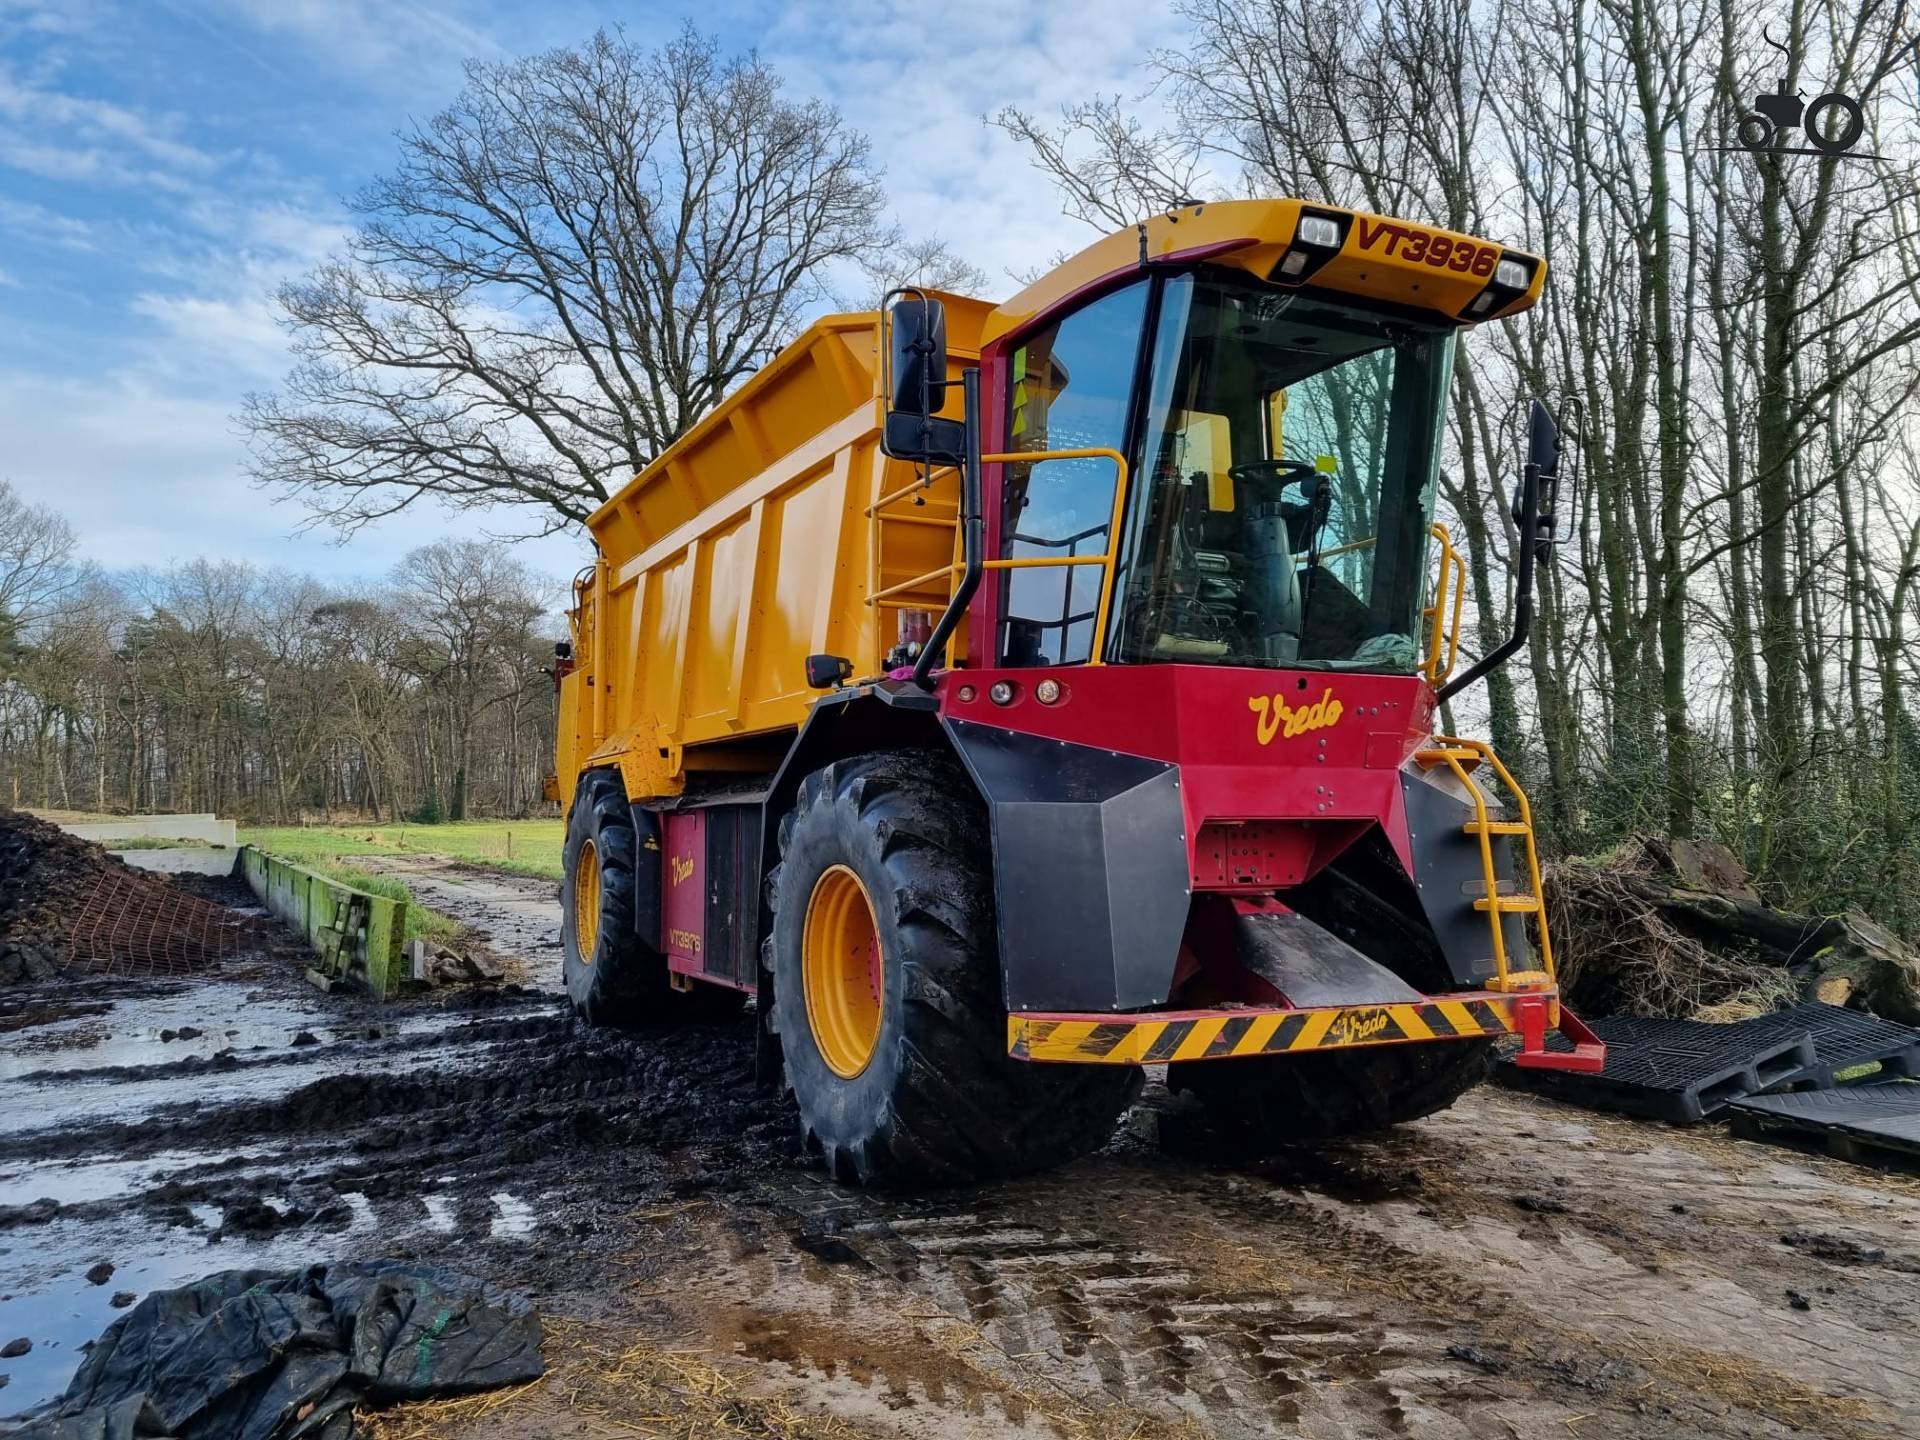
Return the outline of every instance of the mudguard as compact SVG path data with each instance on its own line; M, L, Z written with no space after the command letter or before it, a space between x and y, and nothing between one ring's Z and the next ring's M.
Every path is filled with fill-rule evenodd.
M641 942L656 952L662 950L661 879L661 831L658 815L641 804L635 803L630 805L635 839L634 870L635 889L634 902L635 932Z
M1169 998L1189 907L1189 868L1177 766L1147 758L949 718L944 727L989 806L993 836L998 937L1006 1002L1011 1010L1126 1010L1162 1004Z

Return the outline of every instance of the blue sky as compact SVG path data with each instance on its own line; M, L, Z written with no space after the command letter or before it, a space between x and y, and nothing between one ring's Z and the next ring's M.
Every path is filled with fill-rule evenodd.
M1048 185L982 116L1008 102L1045 113L1090 94L1141 92L1145 55L1177 38L1164 11L1083 0L972 0L964 6L809 0L772 4L706 0L698 7L451 0L0 0L0 477L71 519L89 556L114 569L212 555L339 576L381 574L410 548L440 535L512 529L511 522L419 512L338 544L325 532L298 533L303 513L250 486L232 417L244 392L271 387L287 362L269 298L275 284L320 260L346 233L342 200L392 163L394 129L430 115L457 91L464 58L499 59L581 39L605 23L647 41L668 37L689 15L731 49L757 48L786 75L790 94L827 97L873 138L902 225L940 238L986 271L997 294L1017 288L1008 277L1093 237L1061 215ZM584 546L560 537L528 545L525 558L555 576L573 571ZM916 135L902 121L917 113L932 127Z

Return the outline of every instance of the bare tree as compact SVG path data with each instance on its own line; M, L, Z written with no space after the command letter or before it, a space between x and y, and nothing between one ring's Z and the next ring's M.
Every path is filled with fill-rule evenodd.
M543 614L530 573L503 548L475 541L441 541L411 552L396 570L394 580L410 609L414 643L404 661L442 701L452 773L447 779L449 819L467 819L469 778L475 728L488 711L522 693L535 631Z
M987 277L981 269L952 252L943 241L934 237L906 242L878 251L862 260L861 266L870 284L869 308L876 307L884 296L897 287L910 286L962 294L979 295L987 286Z
M1031 151L1034 164L1056 182L1065 214L1103 232L1130 225L1155 212L1178 208L1215 192L1203 158L1204 146L1188 136L1165 130L1151 130L1129 113L1116 95L1065 107L1058 126L1049 126L1030 113L1007 105L990 122Z
M466 88L448 109L402 135L400 166L354 202L364 221L344 251L279 294L298 363L279 393L250 395L240 419L252 437L254 475L303 496L316 516L347 531L430 497L464 508L517 506L545 533L580 521L785 341L808 306L824 295L825 268L890 246L867 144L828 104L784 99L778 75L755 55L726 59L693 28L652 54L604 31L583 45L504 64L469 63Z
M1480 559L1467 582L1482 646L1507 634L1516 538L1501 501L1516 448L1514 397L1532 392L1560 405L1582 480L1564 565L1545 576L1528 660L1464 697L1524 779L1544 778L1550 844L1600 850L1635 828L1717 835L1742 853L1763 885L1788 903L1833 908L1859 903L1908 930L1920 929L1911 816L1920 812L1913 633L1920 622L1920 494L1913 417L1920 376L1920 184L1901 156L1920 123L1910 84L1910 6L1823 0L1450 0L1334 0L1302 11L1273 0L1176 0L1187 34L1147 65L1176 120L1159 131L1116 107L1069 113L1053 129L1014 113L1000 121L1056 183L1066 211L1108 228L1154 208L1155 185L1182 166L1217 165L1227 189L1299 196L1498 237L1553 260L1546 300L1521 318L1488 326L1455 362L1441 511ZM1863 97L1869 138L1847 159L1736 144L1734 120L1784 73L1786 91L1820 88Z
M0 623L23 627L46 617L65 596L79 589L88 577L75 563L76 539L69 523L51 508L29 504L8 481L0 480Z

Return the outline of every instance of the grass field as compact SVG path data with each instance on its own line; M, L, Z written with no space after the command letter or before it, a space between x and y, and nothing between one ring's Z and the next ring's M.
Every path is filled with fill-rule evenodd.
M443 855L510 871L556 880L560 879L564 822L558 819L543 820L458 822L435 825L351 825L241 828L240 843L250 844L298 863L397 853Z
M416 900L400 878L375 875L353 863L355 857L402 853L448 856L505 870L559 880L564 823L556 819L525 821L479 821L438 824L241 827L239 843L254 846L368 892L409 901L406 937L446 941L458 936L460 924Z

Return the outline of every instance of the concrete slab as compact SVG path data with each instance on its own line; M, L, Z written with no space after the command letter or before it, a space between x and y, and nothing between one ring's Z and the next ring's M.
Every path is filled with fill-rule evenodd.
M97 843L109 844L115 840L143 838L164 838L192 840L229 848L237 847L237 822L231 819L221 819L211 813L128 815L108 822L62 823L59 827L80 838Z
M350 979L364 984L376 998L392 998L406 972L402 952L407 907L405 902L366 893L248 846L241 851L241 873L268 910L283 922L306 935L313 950L327 962L322 974L330 980ZM351 920L356 913L363 917L363 927L344 937L332 928L342 914Z
M231 875L234 871L239 851L217 846L182 846L177 848L155 849L108 850L133 868L164 874L194 874L218 877Z

